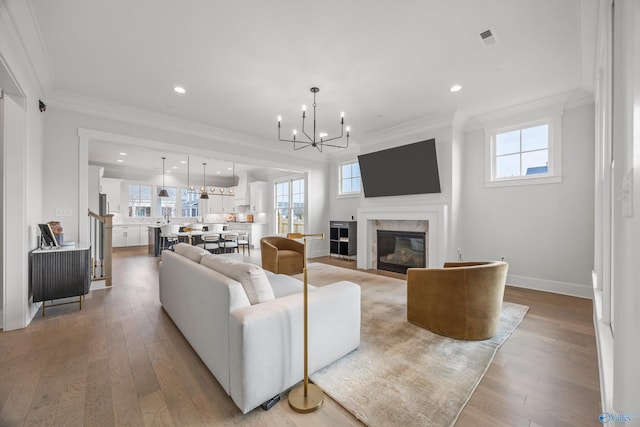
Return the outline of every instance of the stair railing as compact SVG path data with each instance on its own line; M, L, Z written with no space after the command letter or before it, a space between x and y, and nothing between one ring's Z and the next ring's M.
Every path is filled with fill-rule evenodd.
M104 280L106 288L112 286L112 248L113 214L107 214L102 216L88 210L90 230L90 239L92 251L92 281Z

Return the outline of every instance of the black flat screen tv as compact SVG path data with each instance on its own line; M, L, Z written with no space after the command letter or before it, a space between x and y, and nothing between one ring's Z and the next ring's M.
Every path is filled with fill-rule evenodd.
M361 155L358 158L364 194L365 198L374 197L437 193L441 192L436 152L435 138L423 141Z

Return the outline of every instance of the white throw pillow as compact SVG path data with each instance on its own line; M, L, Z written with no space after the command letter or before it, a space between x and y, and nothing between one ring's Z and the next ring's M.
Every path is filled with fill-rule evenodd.
M199 264L202 256L209 253L208 251L202 248L184 243L179 243L181 244L176 245L174 249L175 253L185 257Z
M200 263L205 266L225 275L241 283L251 304L256 304L270 300L275 299L274 292L264 271L261 267L253 264L233 261L224 256L209 255L202 257Z

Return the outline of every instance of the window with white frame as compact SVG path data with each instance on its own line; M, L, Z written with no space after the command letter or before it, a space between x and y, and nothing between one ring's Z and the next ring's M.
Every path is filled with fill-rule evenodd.
M167 217L167 218L176 216L176 210L177 188L173 187L163 187L167 190L169 197L157 197L157 216L162 217Z
M135 185L131 184L128 186L129 198L129 217L151 217L151 199L152 185Z
M274 187L276 224L276 233L284 234L293 232L296 233L304 233L305 215L305 181L303 177L299 179L292 179L275 183Z
M485 126L486 148L486 186L518 185L523 184L553 183L561 181L561 113L543 115L539 113L518 116L510 120L505 120Z
M182 217L197 217L198 213L199 193L195 191L191 191L186 188L180 188L181 200L181 205Z
M361 190L361 180L359 164L356 160L355 162L342 163L339 168L339 180L340 184L339 193L341 195L350 195L359 194Z

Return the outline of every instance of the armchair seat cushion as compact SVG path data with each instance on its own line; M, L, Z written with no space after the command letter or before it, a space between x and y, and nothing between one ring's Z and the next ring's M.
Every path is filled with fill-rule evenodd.
M446 263L443 268L411 268L407 270L407 319L411 322L441 335L467 340L482 340L490 338L497 332L501 311L508 266L506 262L489 262Z

